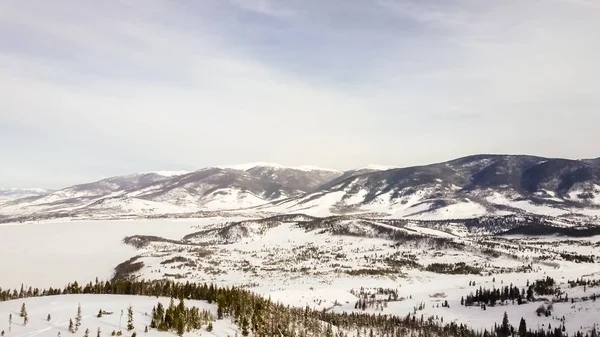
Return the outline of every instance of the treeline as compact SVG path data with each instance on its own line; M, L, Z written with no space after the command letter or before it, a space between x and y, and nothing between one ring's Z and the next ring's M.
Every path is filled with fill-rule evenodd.
M196 307L188 308L185 306L184 299L180 298L177 306L176 306L172 297L169 306L165 309L160 301L152 310L152 318L150 328L156 329L159 331L171 331L176 332L180 337L186 332L198 330L204 325L207 325L207 330L212 332L212 322L214 318L210 312L205 310L201 311Z
M459 262L454 264L440 263L433 263L427 266L426 269L427 271L442 274L472 274L477 275L481 273L481 268L470 266L463 262Z
M178 283L169 280L153 281L116 279L111 281L89 283L82 286L74 282L62 288L16 290L0 289L0 299L5 301L33 296L43 296L67 294L110 294L169 297L180 301L189 300L203 300L217 305L217 319L229 319L240 327L243 336L247 336L251 333L257 337L335 337L343 337L350 333L362 336L382 336L391 337L400 336L431 337L504 337L504 331L491 327L485 330L473 330L462 324L451 323L444 325L437 322L432 318L428 319L409 314L404 317L356 312L337 313L325 310L314 310L308 307L302 308L292 308L258 296L245 289L234 287L218 287L212 284ZM178 308L174 304L163 311L157 306L153 313L153 324L159 329L181 329L181 316L196 315L186 309ZM561 337L565 334L559 329L555 331L524 331L522 337ZM194 320L189 318L187 326L184 320L184 329L194 329Z
M526 302L530 302L535 300L534 295L558 295L557 290L556 283L554 279L549 276L544 279L537 280L531 284L527 281L527 287L519 289L519 288L511 284L504 287L490 289L484 288L480 286L475 292L461 298L461 305L472 306L476 304L481 306L485 310L487 306L494 306L499 303L504 304L508 301L513 301L511 303L520 305Z

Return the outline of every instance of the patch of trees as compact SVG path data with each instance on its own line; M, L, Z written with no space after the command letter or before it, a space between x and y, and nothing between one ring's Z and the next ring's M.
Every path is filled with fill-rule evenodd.
M557 235L571 237L588 237L598 235L600 235L600 226L574 227L557 227L542 223L538 223L514 228L501 234L504 235L516 235L539 236Z
M212 284L180 283L168 280L152 281L124 279L115 279L110 281L89 283L82 287L76 281L60 289L37 289L37 291L0 290L0 300L11 300L19 298L20 292L23 297L34 294L41 296L68 294L110 294L169 297L180 301L180 305L171 305L162 312L157 305L152 315L154 323L158 329L180 332L183 319L183 330L196 327L199 320L206 322L210 317L193 309L184 308L184 300L201 300L217 304L217 319L230 319L240 327L242 336L246 336L313 337L334 337L334 329L338 330L335 336L347 336L343 331L358 331L365 336L401 336L472 337L508 337L507 332L515 333L507 318L502 320L502 324L482 330L473 330L462 324L450 323L445 325L433 320L411 314L402 317L390 315L370 314L362 312L342 313L306 308L291 308L261 297L249 291L236 287L218 287ZM567 335L559 328L552 331L521 331L519 337L561 337ZM128 309L128 328L133 327L133 321L129 319L131 308ZM212 328L210 321L207 330Z
M343 271L347 274L351 276L365 276L363 275L372 276L383 276L391 274L397 274L400 272L394 269L370 269L362 268L364 269L347 270Z
M142 257L138 255L131 258L121 263L115 267L115 278L123 278L128 277L133 274L139 271L144 267L144 263L141 261L136 261Z
M191 261L189 259L182 256L175 256L175 257L165 260L159 263L162 265L177 263L186 263Z
M544 279L538 280L531 284L528 281L527 288L520 289L512 284L508 286L498 288L488 289L480 286L475 292L461 298L461 305L472 306L476 304L480 306L485 310L487 306L494 306L498 304L504 305L508 301L520 305L526 302L530 302L535 300L535 295L560 295L556 286L555 279L548 277Z
M475 292L470 294L465 297L461 298L461 305L469 306L478 305L485 309L485 306L494 306L498 304L504 304L508 301L515 302L520 305L523 304L526 298L533 299L533 289L525 293L525 289L520 290L511 284L510 286L499 288L488 289L480 286Z
M133 236L128 236L123 239L123 243L127 244L139 249L147 247L150 243L157 242L163 243L180 244L184 244L183 242L156 236L144 235L135 235Z
M184 299L180 297L178 305L175 305L174 299L172 297L169 306L165 309L163 305L159 302L152 310L152 319L150 327L159 331L170 331L175 332L181 337L185 332L189 332L200 329L203 325L207 325L214 320L214 319L211 313L205 310L201 311L196 307L188 308L185 306Z
M433 263L427 266L426 271L442 274L472 274L477 275L481 273L481 269L476 267L470 266L463 262L453 263L455 264L439 263Z

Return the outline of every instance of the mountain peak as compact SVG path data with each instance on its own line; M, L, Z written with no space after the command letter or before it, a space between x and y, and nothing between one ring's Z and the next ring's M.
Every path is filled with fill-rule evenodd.
M263 168L284 169L290 169L304 171L320 171L339 172L338 170L318 167L309 165L293 166L285 166L277 163L261 162L256 162L252 163L240 164L232 165L228 165L216 166L217 168L226 169L232 169L246 171L255 168L259 167Z

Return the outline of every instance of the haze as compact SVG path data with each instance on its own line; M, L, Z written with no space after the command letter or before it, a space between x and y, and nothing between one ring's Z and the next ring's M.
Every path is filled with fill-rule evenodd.
M377 164L406 166L440 161L474 153L525 153L543 156L577 158L598 157L600 114L600 3L593 0L449 1L339 0L319 1L217 0L187 1L23 1L3 0L0 11L0 186L55 188L114 175L153 170L194 169L211 165L263 161L292 165L313 165L341 169Z

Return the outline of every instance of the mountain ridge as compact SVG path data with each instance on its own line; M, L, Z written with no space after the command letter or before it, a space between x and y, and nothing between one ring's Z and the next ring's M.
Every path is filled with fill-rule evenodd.
M267 212L275 214L297 212L320 216L367 212L402 218L447 218L459 216L469 218L485 215L500 215L512 213L538 213L555 216L582 213L587 216L600 216L600 159L579 160L521 155L478 154L433 164L398 168L381 167L361 168L344 172L310 166L286 167L278 164L264 163L204 168L190 172L147 172L107 178L95 182L71 186L64 189L43 195L13 200L0 204L0 214L6 216L66 212L88 216L129 214L138 215L245 210L249 212Z

